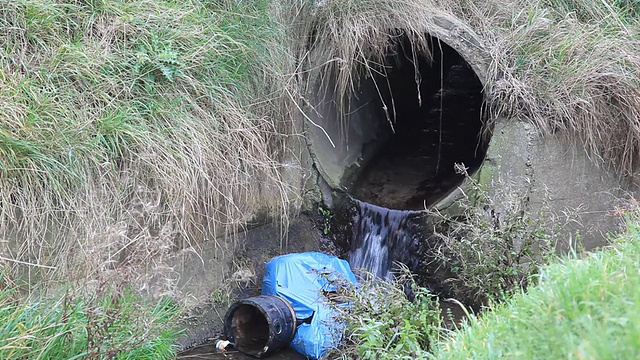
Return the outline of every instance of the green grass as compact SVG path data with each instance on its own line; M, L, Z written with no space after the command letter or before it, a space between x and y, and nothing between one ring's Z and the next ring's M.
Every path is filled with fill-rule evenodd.
M433 358L442 359L635 359L640 352L640 273L637 268L640 263L640 225L636 217L629 224L628 231L619 237L616 244L610 248L589 254L580 259L567 259L546 267L541 271L539 284L509 299L478 317L472 317L469 322L444 341L438 343Z
M136 263L136 250L147 253L149 249L196 248L203 240L237 231L260 209L271 208L275 214L286 216L292 185L282 182L280 171L283 152L278 142L287 125L280 121L278 108L266 100L284 83L276 83L274 73L289 65L278 43L282 32L279 24L271 18L270 1L147 0L85 1L45 0L19 0L0 2L0 45L0 189L0 224L4 257L16 261L4 263L36 278L63 277L82 269L91 276L118 254L117 262ZM101 255L91 260L87 254L94 252ZM33 264L28 271L24 264Z
M140 299L128 292L104 294L98 297L78 296L69 293L57 299L48 298L24 300L13 288L0 292L0 359L78 359L82 358L101 359L170 359L174 357L173 342L179 334L167 324L176 317L178 309L171 301L162 300L153 306L140 305Z

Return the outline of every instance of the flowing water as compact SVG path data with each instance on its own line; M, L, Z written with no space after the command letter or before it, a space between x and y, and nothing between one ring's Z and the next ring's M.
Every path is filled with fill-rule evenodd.
M393 210L363 202L355 199L357 212L354 217L351 249L347 257L352 268L365 270L383 279L391 279L398 263L402 263L414 270L418 264L419 238L417 229L422 213L415 211Z

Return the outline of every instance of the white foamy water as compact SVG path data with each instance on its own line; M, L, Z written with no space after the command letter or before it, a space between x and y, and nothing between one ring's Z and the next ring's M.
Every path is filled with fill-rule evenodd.
M418 213L413 211L393 210L356 200L357 213L354 218L352 245L349 253L348 260L353 269L363 269L383 279L391 279L393 275L394 262L402 262L410 266L415 266L414 261L417 242L411 232L411 218Z

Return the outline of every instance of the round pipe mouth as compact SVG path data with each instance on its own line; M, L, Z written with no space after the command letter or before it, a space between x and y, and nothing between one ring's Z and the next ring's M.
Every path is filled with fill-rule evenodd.
M307 128L309 146L317 168L330 186L348 193L355 198L376 205L394 209L418 210L433 206L455 190L464 181L464 175L455 169L462 164L471 174L481 166L488 146L486 119L483 109L484 100L483 85L473 66L456 50L437 37L427 34L428 51L415 50L408 36L398 29L394 42L387 51L381 63L369 64L370 71L363 71L352 92L347 94L348 112L335 105L341 102L335 92L337 79L336 70L331 70L319 80L312 101L314 126Z

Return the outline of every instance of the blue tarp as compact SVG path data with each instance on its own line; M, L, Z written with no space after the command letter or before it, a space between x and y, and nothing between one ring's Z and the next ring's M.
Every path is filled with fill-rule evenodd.
M336 311L328 306L322 292L334 292L339 284L356 284L356 279L347 262L336 257L317 252L308 252L283 255L274 258L266 264L266 270L263 281L262 290L262 295L278 295L288 300L295 309L297 320L307 320L298 326L296 334L290 345L297 351L313 359L319 359L339 344L343 327L336 319Z

